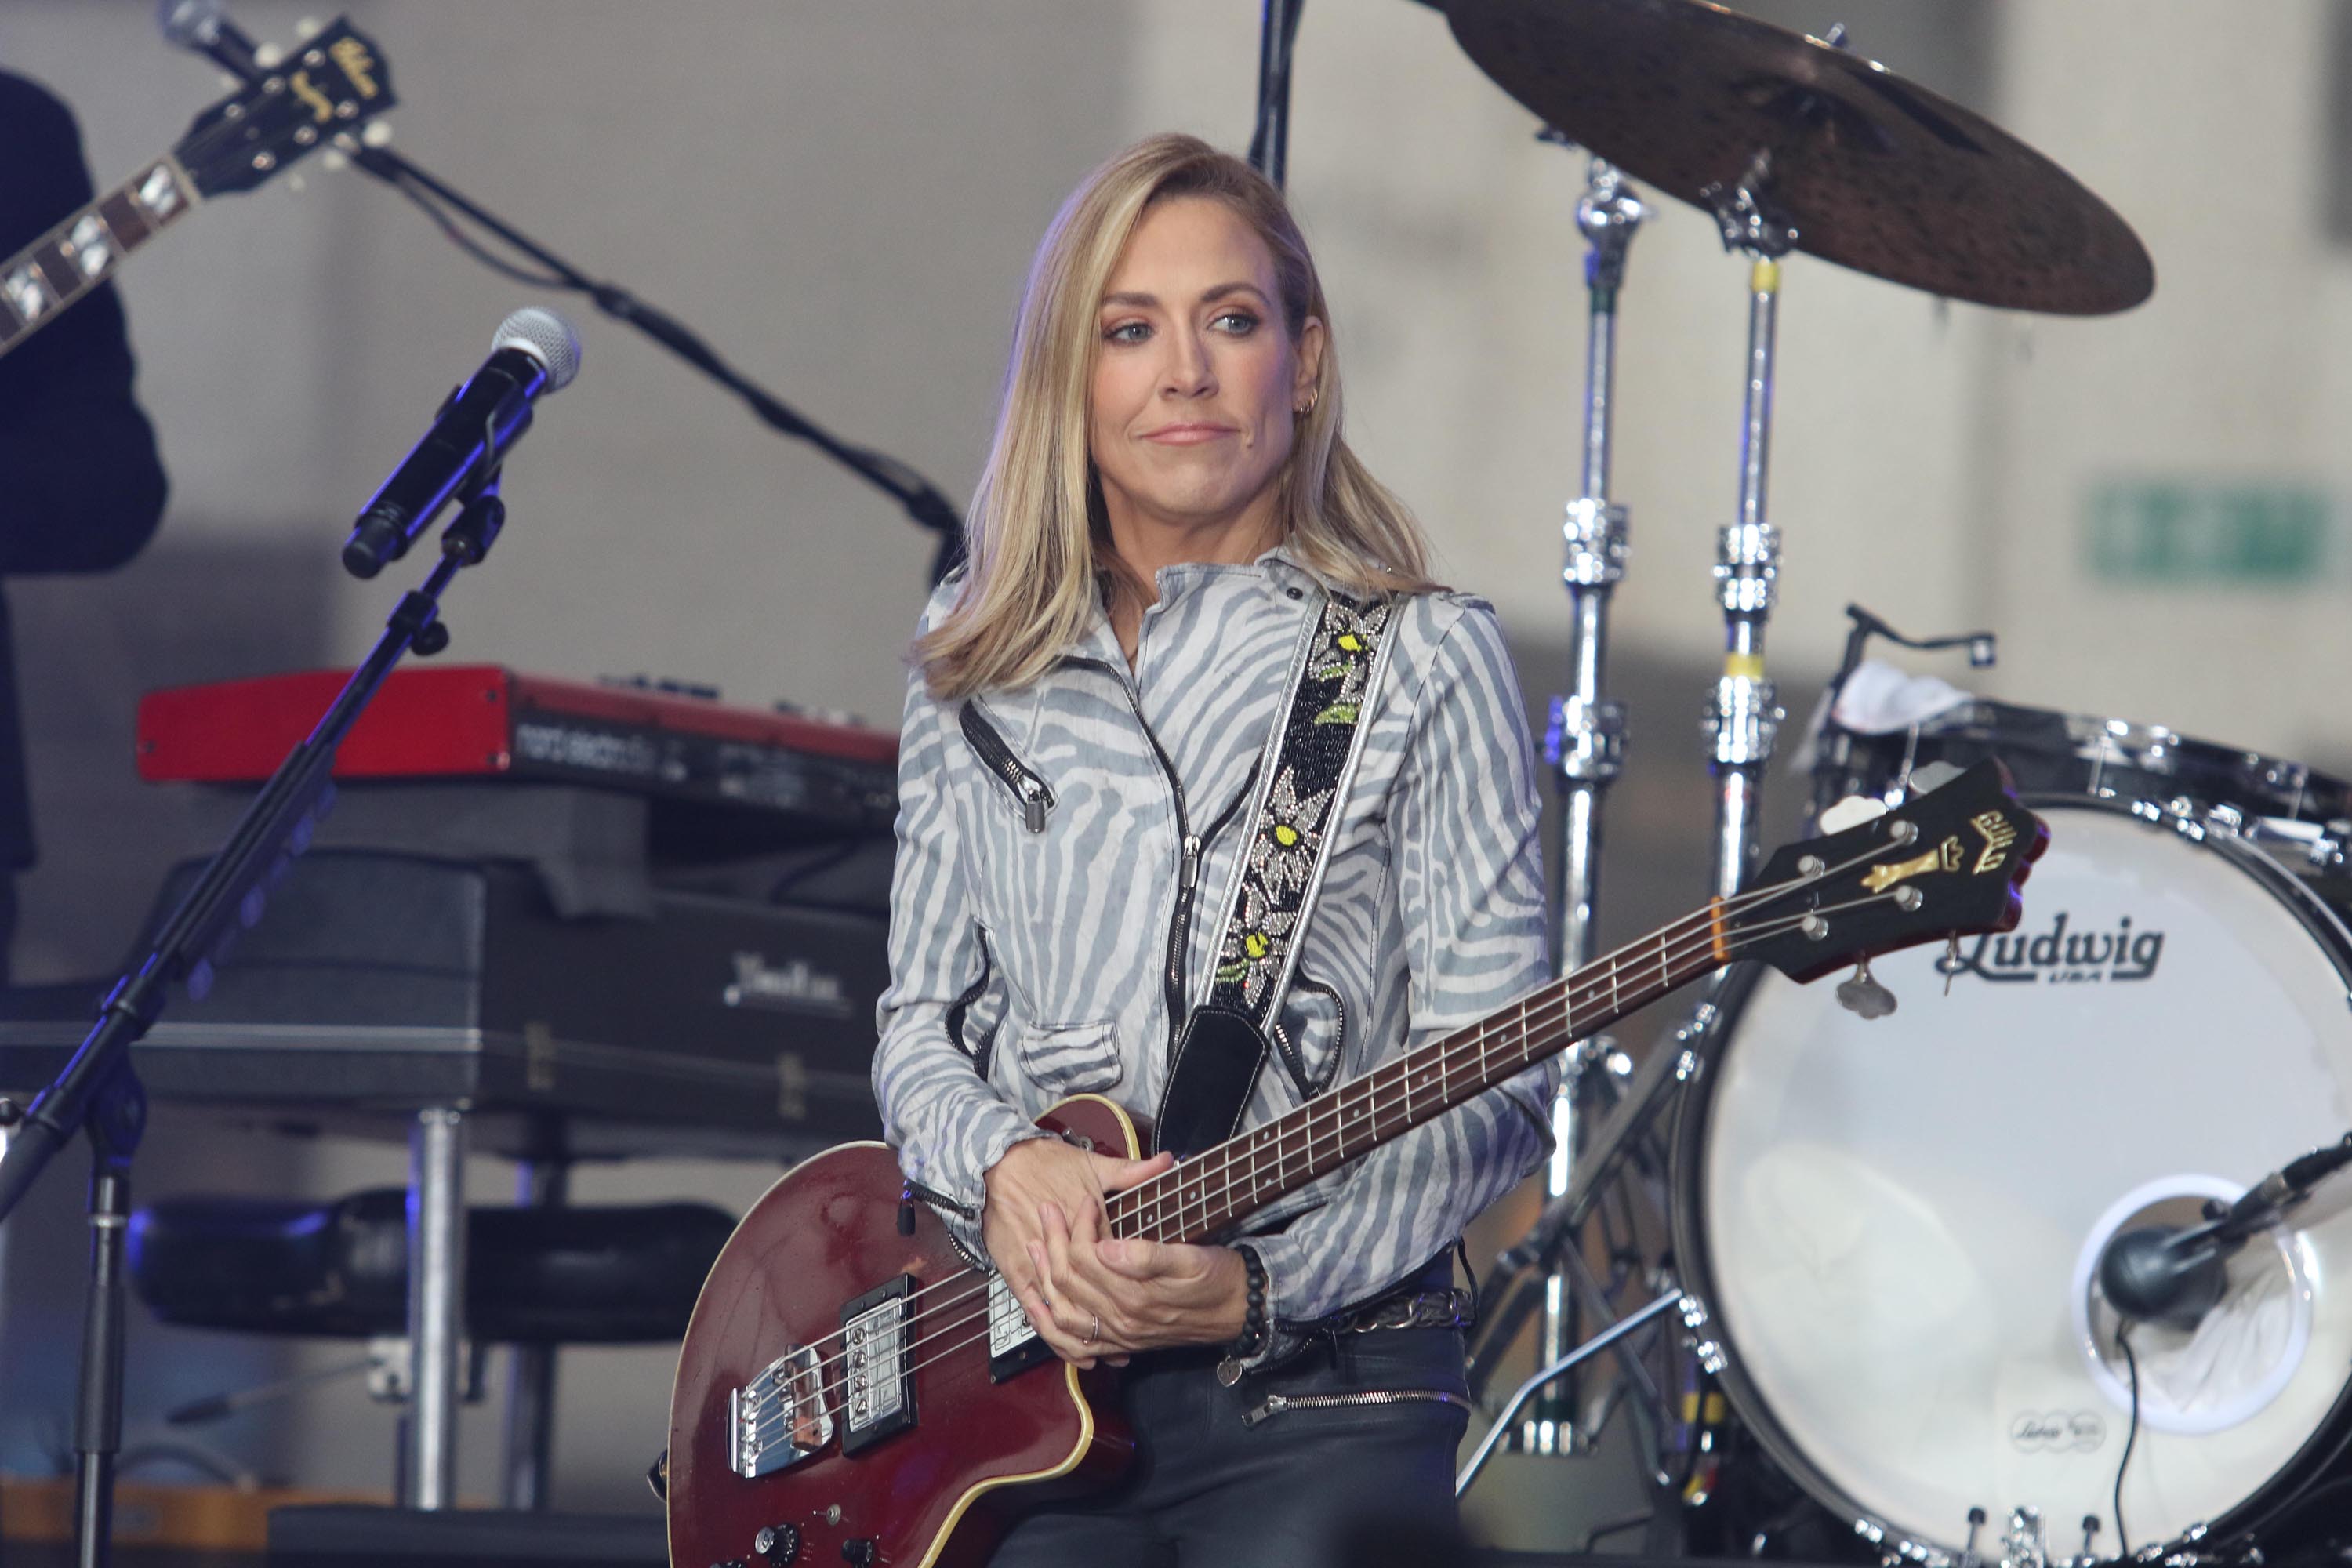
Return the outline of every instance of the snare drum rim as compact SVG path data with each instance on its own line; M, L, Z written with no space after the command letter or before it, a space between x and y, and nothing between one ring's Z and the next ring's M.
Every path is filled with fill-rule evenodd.
M1747 1376L1734 1334L1714 1306L1718 1298L1702 1197L1707 1129L1717 1068L1766 968L1753 962L1734 965L1704 1027L1689 1043L1697 1063L1677 1101L1672 1135L1672 1234L1683 1288L1697 1303L1703 1325L1693 1335L1712 1344L1722 1362L1714 1374L1749 1432L1799 1487L1849 1523L1857 1535L1891 1558L1946 1568L1962 1558L1963 1545L1922 1539L1864 1509L1832 1481L1779 1424L1761 1393ZM2223 825L2185 817L2152 802L2072 793L2032 792L2017 797L2032 810L2090 810L2133 817L2158 832L2169 828L2195 847L2213 849L2283 902L2324 952L2352 998L2352 932L2304 882L2265 850ZM2263 1526L2288 1507L2352 1442L2352 1376L2347 1376L2325 1417L2301 1447L2240 1505L2165 1543L2166 1553L2192 1544L2210 1552Z

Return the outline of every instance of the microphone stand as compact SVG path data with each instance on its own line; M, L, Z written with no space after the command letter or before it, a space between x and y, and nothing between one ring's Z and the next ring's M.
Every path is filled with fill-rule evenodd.
M367 147L356 134L336 136L335 145L360 168L425 207L447 229L446 222L421 192L457 211L543 268L551 276L526 281L585 295L602 312L632 327L741 399L761 421L783 435L805 441L898 501L914 522L941 538L932 570L935 582L961 560L961 511L930 482L895 458L844 441L728 364L697 332L619 284L594 279L390 147ZM259 63L253 40L223 14L215 2L189 9L210 13L205 26L184 31L173 26L167 5L164 30L169 40L199 52L247 82L259 81L270 73ZM451 229L452 237L495 268L507 269Z
M1286 184L1291 60L1295 39L1305 0L1262 0L1260 52L1256 115L1247 161L1278 188Z
M169 988L184 980L193 996L208 991L213 965L240 930L258 921L268 889L282 879L332 801L331 772L338 748L396 663L410 648L428 657L446 647L449 634L439 617L439 597L458 571L483 560L504 521L494 470L468 486L460 513L443 533L441 557L424 584L401 598L377 643L308 737L295 747L261 790L164 926L144 961L116 982L100 1005L98 1021L54 1082L27 1108L0 1158L0 1222L12 1213L50 1160L79 1131L88 1136L94 1163L89 1203L91 1252L78 1400L76 1534L80 1568L105 1568L110 1557L114 1473L121 1445L125 1300L124 1242L131 1212L130 1171L146 1121L146 1100L130 1050L161 1013Z

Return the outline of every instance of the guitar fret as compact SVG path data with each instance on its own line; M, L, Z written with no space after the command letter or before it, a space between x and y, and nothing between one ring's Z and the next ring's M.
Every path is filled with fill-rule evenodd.
M39 322L62 303L62 296L30 258L7 268L0 276L0 296L5 298L18 320L26 329Z
M100 212L94 208L85 210L72 221L62 242L63 250L84 282L93 281L102 277L122 253Z
M110 193L98 203L95 209L114 237L121 251L127 252L150 236L154 231L125 186Z
M190 205L186 188L182 183L169 160L158 160L126 186L152 228L160 228L185 211Z
M1144 1199L1136 1223L1160 1240L1202 1241L1223 1233L1256 1209L1511 1076L1709 969L1713 943L1691 944L1701 933L1682 923L1531 994L1503 1014L1433 1042L1210 1152Z
M59 240L41 243L35 249L33 261L57 295L58 307L68 304L89 286L89 281L81 272L74 258Z
M0 266L0 349L11 347L108 276L131 249L189 209L194 201L190 190L170 159L152 162L131 180L81 209Z

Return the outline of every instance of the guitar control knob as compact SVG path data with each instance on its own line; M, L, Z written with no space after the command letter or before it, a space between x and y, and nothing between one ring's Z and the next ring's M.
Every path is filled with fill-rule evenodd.
M770 1568L787 1568L798 1560L803 1543L800 1531L795 1524L784 1523L761 1529L754 1538L753 1548Z
M855 1568L872 1568L877 1557L876 1542L870 1538L854 1538L844 1542L840 1549L842 1557Z

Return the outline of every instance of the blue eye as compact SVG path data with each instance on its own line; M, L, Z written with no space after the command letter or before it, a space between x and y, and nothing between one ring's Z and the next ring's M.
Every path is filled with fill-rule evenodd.
M1136 343L1145 341L1150 331L1149 324L1141 321L1129 321L1109 329L1104 332L1104 341L1121 343Z
M1213 324L1223 327L1227 323L1235 323L1227 329L1234 336L1246 335L1255 331L1260 323L1259 319L1255 313L1246 310L1236 310L1222 312L1215 320Z

